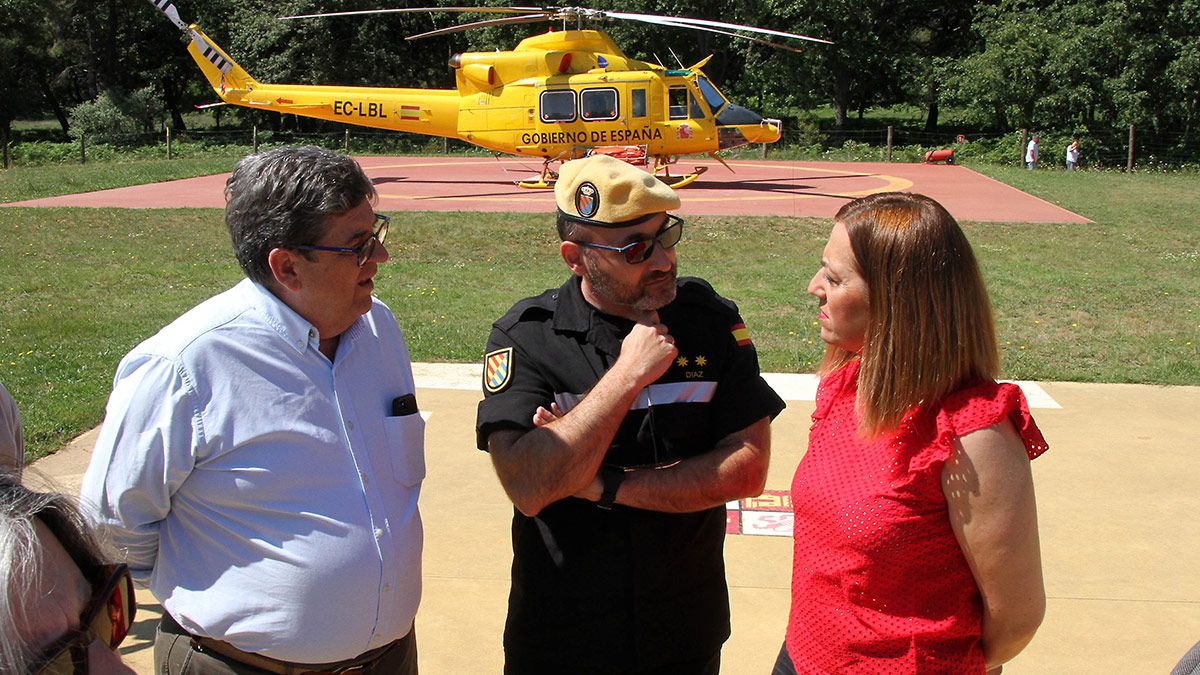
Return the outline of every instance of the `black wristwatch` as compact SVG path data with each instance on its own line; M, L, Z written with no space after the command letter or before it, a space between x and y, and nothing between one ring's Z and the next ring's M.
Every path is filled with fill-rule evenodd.
M600 471L603 487L601 496L597 503L598 507L605 510L611 510L613 506L620 486L625 476L625 470L619 467L605 466Z

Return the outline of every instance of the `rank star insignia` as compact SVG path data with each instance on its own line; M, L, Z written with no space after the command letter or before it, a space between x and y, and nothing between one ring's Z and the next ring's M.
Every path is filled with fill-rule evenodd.
M687 367L689 364L689 359L685 356L681 356L676 360L676 364L680 367Z
M702 367L707 365L707 358L702 355L695 358L695 364Z

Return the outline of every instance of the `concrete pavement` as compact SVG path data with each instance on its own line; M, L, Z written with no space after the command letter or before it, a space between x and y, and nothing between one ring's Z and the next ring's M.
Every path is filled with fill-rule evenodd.
M1039 383L1049 402L1033 411L1052 449L1033 463L1049 605L1045 622L1031 645L1005 669L1005 674L1166 673L1200 636L1200 491L1195 487L1200 471L1200 387ZM484 454L474 450L473 426L479 393L477 366L415 365L422 410L429 412L426 443L428 472L420 503L425 525L424 596L418 617L420 668L428 675L501 672L501 637L508 587L510 506ZM734 675L764 675L770 671L788 620L791 537L736 534L727 538L726 555L733 613L733 635L723 651L723 672ZM767 490L786 491L806 444L811 401L793 399L773 426L773 455ZM64 491L76 494L97 432L93 430L57 453L35 463L26 481L36 485L42 474ZM151 643L159 612L151 595L140 590L138 621L121 651L139 673L151 674ZM784 398L807 398L802 392Z

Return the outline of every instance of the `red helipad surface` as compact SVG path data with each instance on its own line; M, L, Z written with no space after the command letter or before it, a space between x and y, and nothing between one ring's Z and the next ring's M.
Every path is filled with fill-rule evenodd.
M677 165L679 173L697 166L708 166L708 172L682 191L684 215L763 215L831 217L846 200L871 193L892 190L920 192L936 198L959 220L1046 223L1086 223L1090 220L961 166L888 163L797 162L764 160L730 162L734 174L714 160L683 160ZM553 191L518 188L513 181L535 175L541 166L537 160L454 157L358 157L379 191L381 211L488 211L547 212L553 209ZM223 189L227 174L19 202L9 206L58 206L143 208L200 207L223 208Z

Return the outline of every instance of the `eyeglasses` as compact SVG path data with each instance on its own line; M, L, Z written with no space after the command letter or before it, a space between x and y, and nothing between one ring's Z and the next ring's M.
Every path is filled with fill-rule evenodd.
M376 243L383 244L389 229L390 217L376 213L372 236L361 245L357 247L337 247L310 245L292 247L302 251L324 251L348 254L355 254L358 266L363 266L370 258L374 251Z
M126 636L133 623L136 610L136 603L131 576L127 564L117 564L101 568L106 577L104 583L98 586L81 615L79 629L68 634L46 649L29 672L34 675L86 675L88 671L88 648L94 641L102 641L108 648L116 649Z
M623 254L626 262L630 264L641 264L653 254L656 245L660 245L665 249L673 248L681 239L684 220L677 216L667 213L667 225L661 229L651 238L635 241L620 247L588 242L576 241L578 245L585 247L605 250Z

